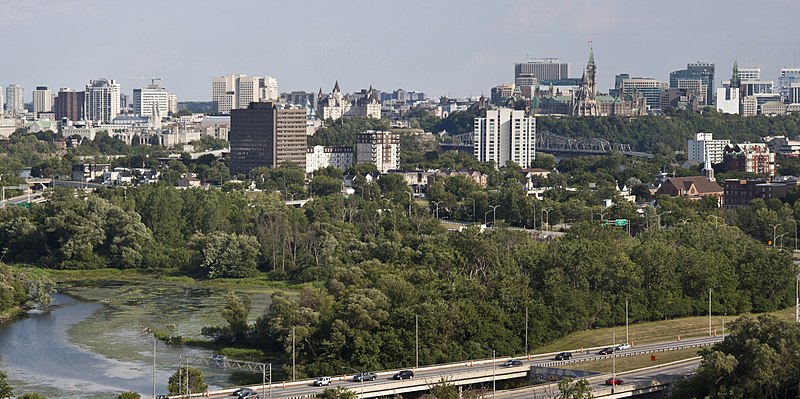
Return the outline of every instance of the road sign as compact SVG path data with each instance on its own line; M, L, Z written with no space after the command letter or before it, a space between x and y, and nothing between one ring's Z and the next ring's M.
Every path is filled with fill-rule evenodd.
M615 225L618 226L626 226L628 222L628 220L626 219L618 219L615 221Z

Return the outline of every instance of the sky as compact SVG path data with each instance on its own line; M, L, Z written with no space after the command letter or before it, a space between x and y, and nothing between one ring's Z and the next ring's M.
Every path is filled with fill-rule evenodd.
M350 92L371 86L381 90L425 91L430 97L488 95L492 86L513 80L513 64L530 58L553 57L570 63L570 75L579 77L587 61L590 40L594 49L600 90L613 87L614 74L623 73L668 81L668 73L698 60L716 63L716 82L730 78L732 64L761 67L765 79L776 79L781 67L792 66L800 48L797 0L435 0L230 0L226 1L184 0L0 0L0 85L23 84L27 103L35 86L83 88L89 80L104 77L119 80L126 95L149 82L128 77L159 75L163 86L177 94L180 101L202 101L211 99L211 77L237 73L278 78L280 92L297 90L329 92L337 79L343 91Z

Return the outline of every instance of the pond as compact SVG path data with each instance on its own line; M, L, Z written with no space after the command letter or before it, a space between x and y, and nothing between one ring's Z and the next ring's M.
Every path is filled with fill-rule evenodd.
M153 337L144 331L147 327L165 331L168 325L175 325L176 333L188 337L198 337L203 326L224 324L221 315L226 290L177 285L172 283L150 281L139 283L107 281L91 284L60 286L50 311L42 313L32 313L0 326L0 369L7 373L17 396L29 392L36 392L51 398L110 398L123 391L133 390L148 398L153 392ZM180 356L211 356L211 351L156 342L156 393L165 393L168 377L177 370ZM203 369L208 383L213 387L226 387L231 385L228 371ZM248 294L254 300L250 316L254 319L268 308L270 292Z

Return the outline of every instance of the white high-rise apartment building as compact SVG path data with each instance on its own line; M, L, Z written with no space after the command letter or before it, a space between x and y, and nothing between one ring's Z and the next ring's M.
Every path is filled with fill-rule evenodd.
M688 152L687 157L689 161L700 163L705 163L707 154L710 159L711 164L716 164L723 161L724 150L727 145L730 144L730 140L713 140L713 133L707 133L701 132L694 135L696 136L694 140L688 140Z
M170 114L171 110L171 99L172 94L165 88L158 85L149 85L144 88L133 90L133 109L135 115L152 117L157 112L160 117L164 117Z
M739 67L738 70L738 76L740 80L744 81L748 80L761 81L761 67Z
M85 89L84 112L86 120L104 123L109 123L120 114L121 85L112 79L100 78L102 79L92 80L87 84Z
M32 92L33 100L33 109L34 113L38 115L39 113L46 112L53 112L54 98L53 92L45 86L37 86L35 90Z
M18 113L22 113L25 111L24 104L24 90L22 86L15 84L11 84L6 88L5 95L5 100L6 110L10 113L14 114Z
M536 144L536 127L535 118L525 116L525 111L506 108L502 108L494 110L487 110L485 118L475 118L473 137L474 153L480 162L494 161L496 167L504 166L507 161L512 161L524 168L528 168L535 158Z
M4 94L2 88L0 88L0 117L2 117L4 115L5 111L5 105Z
M264 101L277 100L279 96L277 80L271 76L263 77L252 77L242 74L232 74L234 75L221 76L212 78L212 99L217 105L217 112L224 113L230 113L230 109L246 109L251 102L260 102Z

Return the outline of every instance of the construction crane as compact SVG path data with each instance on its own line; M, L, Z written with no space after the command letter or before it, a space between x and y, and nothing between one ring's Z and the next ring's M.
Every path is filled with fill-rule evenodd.
M145 76L129 76L125 78L130 79L136 79L149 80L151 81L151 85L155 85L156 80L160 82L162 81L162 78L154 75L149 77Z

